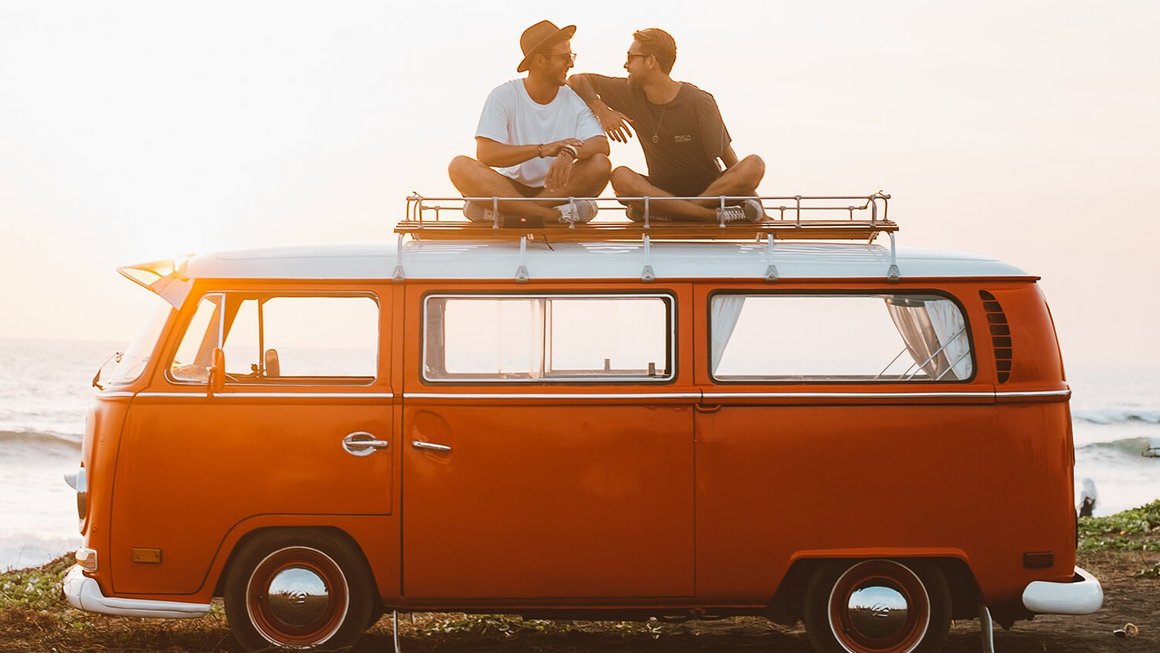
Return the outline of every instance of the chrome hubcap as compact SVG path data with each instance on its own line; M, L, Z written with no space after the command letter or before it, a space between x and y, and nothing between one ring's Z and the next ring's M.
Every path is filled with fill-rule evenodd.
M898 637L907 626L909 607L905 596L894 587L885 582L871 581L861 585L850 595L847 607L851 626L861 637L871 640L889 640Z
M326 615L330 598L324 579L312 570L299 567L290 567L279 572L271 580L266 592L270 611L275 618L287 625L305 627L318 622Z

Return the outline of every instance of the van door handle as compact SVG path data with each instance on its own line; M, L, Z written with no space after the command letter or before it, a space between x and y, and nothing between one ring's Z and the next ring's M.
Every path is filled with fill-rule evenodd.
M429 442L418 440L412 440L412 446L417 449L428 450L447 453L452 451L452 447L445 445Z
M376 451L389 448L389 442L384 440L377 439L373 434L359 431L350 433L343 438L342 445L343 449L349 454L357 456L368 456Z

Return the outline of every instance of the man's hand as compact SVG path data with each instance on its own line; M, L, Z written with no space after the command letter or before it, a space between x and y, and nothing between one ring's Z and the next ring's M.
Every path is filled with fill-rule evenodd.
M632 136L632 131L630 127L632 120L622 112L611 108L602 102L597 102L597 108L594 112L606 134L613 140L626 144Z
M565 150L556 155L549 168L545 181L545 190L552 192L560 190L564 188L570 179L571 171L575 160L570 153ZM547 146L544 147L546 152Z
M541 148L542 156L547 158L556 157L563 151L566 146L571 146L578 149L583 146L583 141L576 138L569 138L543 144Z

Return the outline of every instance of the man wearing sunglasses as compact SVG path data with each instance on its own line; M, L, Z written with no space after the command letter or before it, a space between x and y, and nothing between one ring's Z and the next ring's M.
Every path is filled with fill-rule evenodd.
M649 200L649 218L711 222L761 221L765 215L759 200L747 199L722 208L718 196L753 196L764 174L764 162L756 154L738 158L713 96L689 83L676 81L669 77L676 58L676 43L670 34L654 27L635 32L624 65L628 78L616 78L593 74L574 74L567 82L593 110L610 138L626 143L634 129L643 149L648 169L647 177L623 166L612 171L611 180L617 196L698 198ZM626 201L628 218L639 221L645 216L643 201Z
M476 158L457 156L448 167L451 181L465 197L534 198L529 201L498 201L500 216L496 216L491 201L467 201L463 212L472 221L509 223L508 218L515 218L518 225L545 222L577 223L590 221L598 211L593 200L568 201L569 197L597 197L607 185L610 173L609 146L600 123L586 104L566 84L567 74L576 60L569 43L576 26L558 27L548 21L541 21L525 30L519 42L524 56L516 72L528 72L525 78L512 80L494 89L486 100L476 133Z

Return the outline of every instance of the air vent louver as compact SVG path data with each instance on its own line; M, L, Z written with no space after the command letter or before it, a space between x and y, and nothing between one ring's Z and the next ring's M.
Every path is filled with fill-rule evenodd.
M997 299L990 293L986 291L980 291L980 296L983 301L995 356L998 383L1004 383L1008 381L1011 374L1013 355L1011 332L1006 315Z

